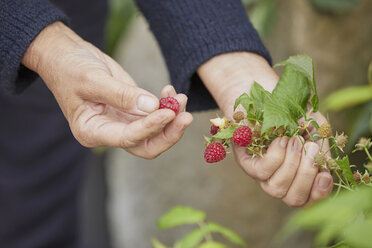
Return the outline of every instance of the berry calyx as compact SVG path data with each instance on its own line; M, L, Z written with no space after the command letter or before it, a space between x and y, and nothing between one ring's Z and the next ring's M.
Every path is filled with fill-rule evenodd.
M239 146L245 147L249 145L251 142L252 136L252 132L250 128L246 126L241 126L234 131L233 136L233 142Z
M235 112L233 115L233 119L234 119L236 123L238 123L244 119L244 113L241 111L237 111L239 112Z
M217 133L220 129L218 126L212 125L210 129L210 133L213 135L217 134Z
M163 109L165 108L173 110L176 114L177 114L179 110L179 102L173 97L167 97L165 98L161 98L159 102L159 109Z
M222 160L226 157L226 153L225 149L222 144L217 142L213 142L206 147L204 154L204 158L207 163L214 163L218 162Z

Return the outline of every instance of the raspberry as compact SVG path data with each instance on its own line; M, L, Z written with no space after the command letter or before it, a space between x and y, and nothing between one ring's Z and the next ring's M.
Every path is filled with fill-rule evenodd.
M244 119L244 113L241 111L237 111L239 112L235 112L233 115L233 119L237 122L235 123L238 123Z
M159 102L159 109L163 109L165 108L173 110L176 114L178 113L179 109L179 102L173 97L167 97L165 98L161 98Z
M217 142L213 142L206 147L204 154L204 158L207 163L214 163L218 162L222 160L226 157L226 153L225 149L222 145L222 144Z
M325 124L322 124L319 128L317 132L319 136L319 137L324 138L328 138L332 136L332 131L331 126L327 123L323 123Z
M249 145L251 141L252 136L252 132L250 128L246 126L242 126L238 128L237 128L233 134L233 139L234 143L240 146L244 147Z
M217 133L220 129L218 126L212 125L210 129L210 133L213 135L217 134Z

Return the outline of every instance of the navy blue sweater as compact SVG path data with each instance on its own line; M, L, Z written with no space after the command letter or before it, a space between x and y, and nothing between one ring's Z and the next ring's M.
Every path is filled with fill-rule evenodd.
M234 51L251 51L259 54L270 60L269 55L247 17L243 6L240 0L189 0L185 1L175 0L137 0L138 6L147 19L153 32L159 43L170 73L171 80L177 91L187 94L189 98L188 110L200 110L215 107L215 103L195 72L198 66L212 57L218 54ZM0 41L0 83L3 89L17 93L22 92L37 75L22 66L21 61L30 43L45 26L58 20L64 21L68 19L61 10L46 0L1 0L0 5L1 12ZM73 6L73 1L68 1L64 4L61 0L61 5L69 5Z

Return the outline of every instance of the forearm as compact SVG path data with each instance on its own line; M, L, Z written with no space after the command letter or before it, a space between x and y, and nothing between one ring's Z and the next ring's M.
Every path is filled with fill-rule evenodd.
M212 95L221 109L225 114L229 115L231 114L235 99L244 92L249 92L250 88L254 82L256 82L263 86L266 90L271 91L273 90L279 78L266 59L261 56L254 53L246 52L234 52L215 56L200 66L197 70L197 72L204 84Z

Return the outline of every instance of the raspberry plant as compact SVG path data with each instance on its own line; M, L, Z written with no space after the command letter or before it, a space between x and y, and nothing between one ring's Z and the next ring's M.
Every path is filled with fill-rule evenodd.
M217 234L221 235L231 243L242 247L246 247L246 243L240 236L230 229L213 222L206 222L206 213L202 211L193 209L193 208L185 206L177 206L174 207L161 217L159 219L157 224L160 229L167 229L183 225L195 225L198 227L176 242L173 246L175 248L227 248L227 246L214 240L212 235ZM166 246L156 239L152 239L152 244L154 248L168 248Z
M334 177L335 192L332 197L310 208L299 211L291 220L282 234L285 236L294 231L300 229L318 230L315 243L318 247L349 248L372 248L372 237L369 232L372 228L372 185L371 181L372 165L372 157L369 151L371 147L371 140L367 138L361 138L355 147L353 152L364 151L369 161L364 165L365 169L360 172L355 166L351 165L348 156L343 153L348 137L343 133L334 133L329 123L319 125L311 116L311 112L317 112L319 103L314 75L313 60L306 55L291 56L285 61L279 63L275 66L284 66L284 70L277 85L272 93L265 90L258 84L254 83L250 90L250 94L244 93L236 99L234 107L235 112L232 119L226 117L211 119L214 129L211 137L205 137L206 144L219 142L227 150L234 142L235 133L243 127L250 130L251 137L239 138L250 142L237 142L247 148L246 152L252 156L264 156L267 148L275 138L283 136L305 136L309 141L321 141L321 148L319 154L314 157L314 163L319 166L319 170L325 169L330 171ZM322 149L327 139L331 143L328 150ZM328 156L329 152L333 153L333 158ZM242 111L236 109L243 107ZM239 133L239 137L243 134Z

